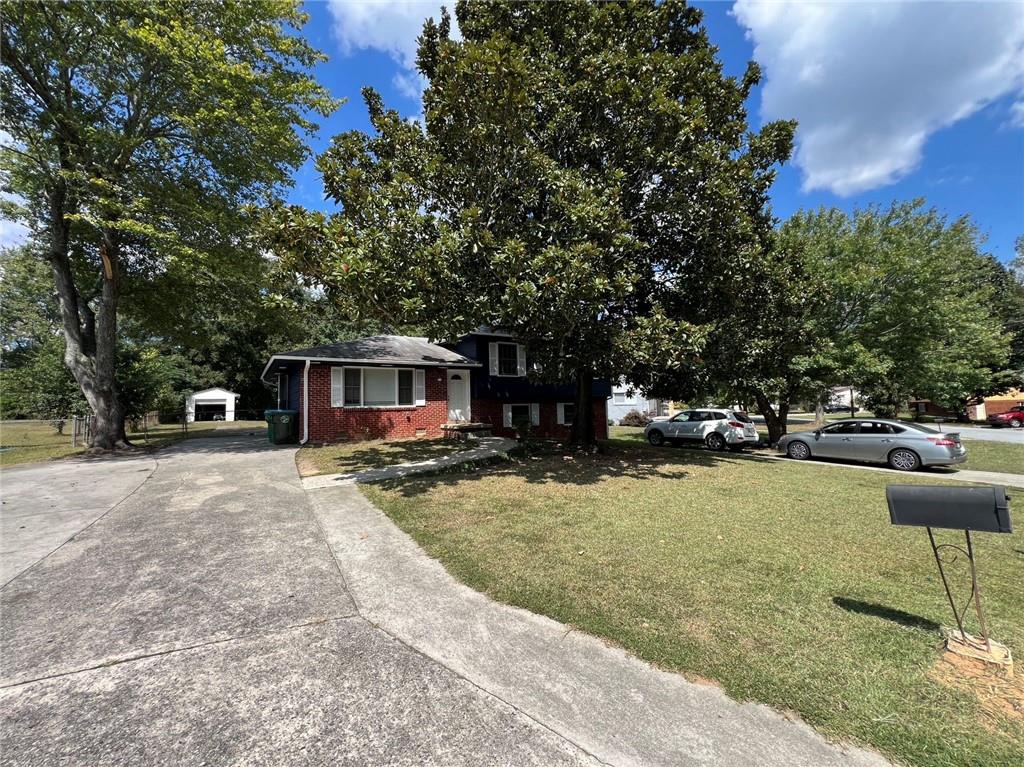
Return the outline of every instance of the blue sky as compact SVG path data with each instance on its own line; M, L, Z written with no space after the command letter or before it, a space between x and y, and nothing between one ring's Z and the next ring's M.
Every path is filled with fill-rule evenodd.
M1014 239L1024 233L1024 4L1019 2L818 4L809 2L743 0L699 4L705 12L705 24L729 74L741 74L751 57L761 62L766 77L747 105L754 126L779 116L800 119L797 157L782 169L772 192L775 214L783 219L799 209L835 205L845 209L921 197L950 216L970 215L988 239L986 248L1004 261L1012 257ZM424 17L437 14L442 1L421 3L332 1L306 3L311 17L304 34L331 59L315 71L320 82L347 103L323 123L313 147L320 152L336 132L369 128L359 90L366 84L380 91L388 105L412 117L421 112L412 65L415 35ZM297 176L290 200L306 206L330 210L315 170L309 162Z

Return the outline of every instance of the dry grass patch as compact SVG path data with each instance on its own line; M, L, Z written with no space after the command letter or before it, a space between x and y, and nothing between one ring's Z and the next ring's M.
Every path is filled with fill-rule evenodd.
M458 440L440 439L410 439L393 441L367 440L303 447L297 452L296 463L300 476L355 472L392 465L422 461L445 456L460 451L470 449L474 446Z
M750 458L701 450L656 449L619 440L608 455L565 460L559 455L502 464L469 474L411 478L363 488L369 497L459 579L499 600L529 609L610 641L659 666L714 681L738 699L753 699L795 712L827 735L869 744L911 765L1024 764L1024 725L1008 719L997 733L986 728L986 715L953 694L930 674L942 644L937 630L947 608L924 531L890 526L883 492L892 475ZM1024 651L1023 535L978 535L979 562L987 613L994 636L1020 654ZM936 476L896 477L901 482L941 483Z

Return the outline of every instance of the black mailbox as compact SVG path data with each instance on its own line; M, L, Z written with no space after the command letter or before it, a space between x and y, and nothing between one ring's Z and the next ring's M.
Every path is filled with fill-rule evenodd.
M961 487L906 485L888 485L886 494L892 525L902 525L934 527L1000 533L1012 533L1009 502L1010 498L1003 487Z

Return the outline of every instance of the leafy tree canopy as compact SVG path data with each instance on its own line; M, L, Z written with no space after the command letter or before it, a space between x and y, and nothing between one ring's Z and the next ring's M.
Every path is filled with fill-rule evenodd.
M404 120L370 89L363 92L374 132L342 133L318 161L328 192L342 210L329 218L294 208L279 211L272 232L275 248L354 315L418 325L435 338L449 339L481 325L506 328L526 341L545 378L578 382L578 412L589 412L592 376L616 377L641 364L684 365L700 341L702 324L730 310L733 289L771 228L766 199L775 164L789 158L794 125L774 122L755 134L748 129L744 102L760 75L753 63L741 80L725 76L696 9L673 1L661 3L458 3L456 11L463 40L450 40L448 15L427 23L419 40L418 67L428 83L423 99L425 125ZM576 440L590 442L589 419L577 419Z
M823 401L830 387L849 383L860 389L873 409L894 415L910 397L923 397L958 411L972 394L990 387L1001 378L1010 348L1012 304L1020 296L1009 283L1016 283L1005 267L981 252L979 234L967 218L951 221L917 201L855 211L851 216L835 208L797 213L777 230L771 248L753 265L747 280L756 299L717 324L711 334L702 382L706 391L719 388L741 402L755 401L767 420L773 442L783 433L790 403L797 400ZM660 381L662 388L671 388L675 381Z
M193 306L194 284L246 278L261 256L246 237L252 226L248 206L270 200L309 153L303 137L315 127L308 116L328 113L335 104L307 73L322 56L291 31L307 20L296 0L253 0L210 3L196 0L41 3L2 1L0 92L4 95L0 128L12 138L0 155L3 190L17 196L4 211L27 224L52 273L66 346L64 358L99 421L93 444L108 448L124 442L123 409L116 384L119 304L147 301L151 310ZM138 287L166 276L188 289L148 295Z

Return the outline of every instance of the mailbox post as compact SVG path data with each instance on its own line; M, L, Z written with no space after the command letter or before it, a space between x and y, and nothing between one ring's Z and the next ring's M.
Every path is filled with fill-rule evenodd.
M906 485L889 485L886 494L892 525L925 526L942 581L959 633L959 642L966 647L978 647L964 628L964 617L972 601L975 607L985 653L991 658L996 657L986 624L982 607L972 536L972 532L1011 533L1010 498L1002 487L961 487ZM962 608L958 609L943 564L943 554L953 552L952 563L962 553L969 563L971 578L971 594ZM950 543L936 544L933 528L957 529L964 531L966 547ZM1000 646L998 661L1012 668L1009 651Z

